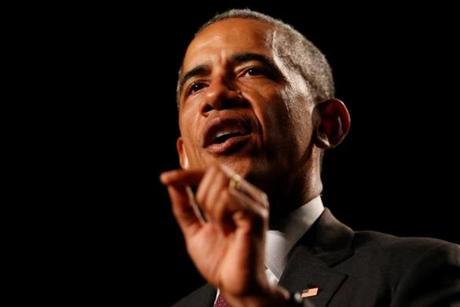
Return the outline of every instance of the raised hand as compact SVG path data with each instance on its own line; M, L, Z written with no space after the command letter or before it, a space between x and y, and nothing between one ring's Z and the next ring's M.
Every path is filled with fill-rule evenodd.
M287 294L279 289L273 289L268 283L265 273L264 258L265 236L268 225L269 208L266 194L261 191L227 168L221 165L215 164L205 170L176 170L164 173L161 177L162 182L167 186L172 203L173 213L184 235L188 251L193 261L200 272L209 283L220 289L229 302L233 300L236 306L237 303L274 295L284 299ZM191 199L187 190L190 186L197 187L196 199ZM193 207L193 201L197 204L204 217L204 222L197 215Z

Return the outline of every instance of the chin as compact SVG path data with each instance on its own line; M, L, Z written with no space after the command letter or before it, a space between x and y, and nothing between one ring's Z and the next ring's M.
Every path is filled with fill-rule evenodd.
M248 157L226 156L228 157L220 157L216 159L218 162L230 168L237 173L243 177L245 177L254 170L254 161L249 157Z

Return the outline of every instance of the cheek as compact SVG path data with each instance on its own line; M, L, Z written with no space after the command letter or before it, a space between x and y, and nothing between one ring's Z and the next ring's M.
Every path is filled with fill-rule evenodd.
M275 155L283 155L282 159L289 159L296 160L305 153L311 141L312 132L311 117L311 112L309 108L306 104L308 103L302 96L296 95L290 91L285 90L280 92L277 96L273 98L266 112L266 117L267 129L270 141L273 143L273 149L278 152L272 153Z
M292 90L286 90L282 92L283 100L285 101L286 109L290 123L297 133L305 136L311 133L311 124L312 104L307 97L299 93Z
M275 151L279 150L291 133L287 133L291 126L289 111L286 101L280 91L275 91L272 89L268 89L265 91L261 91L256 95L253 96L254 100L258 102L254 107L254 111L261 127L263 140L262 141L269 151L275 154Z
M272 128L278 128L278 130L281 130L290 128L292 123L292 116L294 112L291 105L291 97L284 91L277 91L279 92L272 93L271 97L267 97L266 109L267 117L268 122Z
M187 108L182 111L182 113L179 119L179 126L181 135L189 142L194 140L195 139L196 139L197 130L199 130L198 124L199 125L198 117L194 115L197 112L191 108Z
M205 153L201 150L203 125L204 123L198 116L194 116L194 110L188 109L181 114L179 123L180 129L180 133L183 141L184 147L185 152L188 158L189 166L198 168L203 166L203 162L205 159Z

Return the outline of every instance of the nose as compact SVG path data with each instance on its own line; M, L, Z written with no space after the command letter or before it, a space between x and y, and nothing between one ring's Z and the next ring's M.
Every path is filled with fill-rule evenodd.
M234 108L242 105L243 96L240 91L234 86L229 82L224 79L220 79L218 80L214 80L209 86L206 92L203 103L202 108L202 113L206 114L213 110L220 110Z

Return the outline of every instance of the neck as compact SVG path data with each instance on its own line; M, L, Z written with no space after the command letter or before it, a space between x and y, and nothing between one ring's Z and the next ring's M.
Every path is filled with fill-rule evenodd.
M319 165L316 167L312 165L304 165L303 167L285 174L278 174L274 176L269 176L264 179L266 180L257 180L257 186L268 194L270 205L270 223L274 223L284 217L290 212L302 206L314 198L320 195L322 188Z

